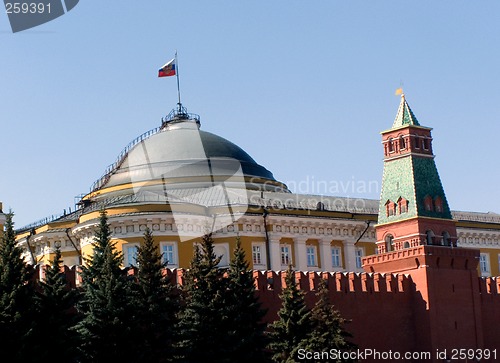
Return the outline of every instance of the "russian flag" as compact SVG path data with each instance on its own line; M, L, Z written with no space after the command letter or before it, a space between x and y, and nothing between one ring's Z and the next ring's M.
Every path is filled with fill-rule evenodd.
M176 71L175 58L171 60L159 69L158 77L165 77L172 76L176 75Z

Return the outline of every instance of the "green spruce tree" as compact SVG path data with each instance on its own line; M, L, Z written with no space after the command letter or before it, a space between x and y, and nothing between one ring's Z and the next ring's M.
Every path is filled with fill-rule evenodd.
M175 330L176 322L176 315L178 311L178 302L177 289L166 273L167 261L163 261L157 245L155 245L151 229L147 229L144 233L144 242L138 250L137 259L138 268L137 285L138 291L136 307L139 313L142 341L143 346L135 345L142 354L138 362L151 363L170 362L173 358L173 342L177 335Z
M38 292L36 300L37 317L34 323L34 335L37 337L33 343L32 348L36 356L39 361L47 361L51 359L56 351L59 360L66 362L75 362L75 346L77 346L77 339L75 331L70 328L77 322L78 317L75 307L78 296L78 291L69 286L65 272L61 271L62 265L61 252L58 246L55 251L55 256L50 266L46 267L44 280L38 282Z
M224 271L218 268L221 257L215 255L212 236L208 234L203 236L201 246L196 245L194 255L189 268L185 274L185 281L182 287L185 301L180 317L179 330L181 339L179 343L179 357L181 362L190 363L225 362L224 357L227 357L228 348L224 343L227 314L225 310L224 297L226 293L226 282L223 276Z
M135 347L140 340L137 312L133 303L136 299L133 284L121 268L122 260L122 253L117 250L115 244L111 240L111 235L106 212L101 210L99 224L93 246L93 253L82 268L82 280L83 298L78 307L82 315L82 319L75 327L80 339L79 349L81 354L80 361L96 363L122 361L129 361L136 362L140 353Z
M316 294L317 300L314 306L311 310L310 321L311 319L311 330L307 338L301 342L300 347L306 351L313 352L328 352L332 349L336 349L339 352L345 353L355 350L357 346L348 340L353 336L344 329L347 320L341 317L340 313L330 301L327 283L325 279L320 279L318 290ZM344 355L337 358L333 354L332 359L311 360L310 362L328 362L326 363L356 362L353 360L347 360Z
M280 296L283 304L278 312L278 319L270 325L269 334L269 343L268 347L272 354L273 361L279 363L291 363L296 362L297 352L302 341L307 338L311 330L310 319L310 312L305 302L305 296L303 291L297 288L297 284L295 278L295 272L290 265L287 270L285 280L286 285L283 289Z
M9 357L9 362L31 362L37 359L31 348L31 344L35 338L32 334L32 322L35 318L35 314L33 301L35 292L34 285L32 281L33 271L26 263L22 256L23 250L16 244L13 217L11 210L6 216L5 230L1 239L0 250L0 340L2 348L2 353L5 357Z
M227 278L227 296L225 300L226 304L227 313L225 341L226 345L229 349L227 358L229 362L251 363L258 362L263 362L268 360L265 354L266 343L267 344L264 333L267 325L261 320L266 315L266 310L262 309L257 295L252 271L245 255L245 252L241 246L240 238L238 236L235 250L230 265Z

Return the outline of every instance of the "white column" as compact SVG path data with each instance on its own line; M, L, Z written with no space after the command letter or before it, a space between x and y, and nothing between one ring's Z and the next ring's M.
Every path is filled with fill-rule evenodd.
M278 271L282 269L281 264L281 259L280 242L280 238L270 238L269 242L270 246L269 250L270 254L271 270Z
M307 237L296 237L298 238L294 238L294 250L295 254L294 259L295 269L299 271L305 271L308 269L307 264L307 260L306 243Z
M319 244L319 250L321 262L320 270L323 271L332 271L333 269L332 263L331 244L330 240L320 239L318 240Z
M356 266L355 245L355 241L353 240L348 239L343 241L344 251L345 267L346 271L357 271Z

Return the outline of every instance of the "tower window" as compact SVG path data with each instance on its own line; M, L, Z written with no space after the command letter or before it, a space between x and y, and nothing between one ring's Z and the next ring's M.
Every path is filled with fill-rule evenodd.
M419 149L421 147L419 146L420 138L417 136L415 136L414 143L415 149Z
M442 234L442 244L445 246L451 246L451 242L449 233L446 231L445 230Z
M399 140L399 146L401 150L406 149L406 141L404 137L402 135Z
M408 201L405 199L400 197L398 200L399 214L406 213L408 212Z
M434 203L435 211L441 213L443 210L443 204L442 200L439 196L435 198Z
M426 233L426 237L427 245L431 245L434 244L434 234L432 230L428 230Z
M429 148L429 143L427 138L424 138L422 141L423 149L428 150Z
M390 152L394 152L394 143L392 138L390 138L388 144L389 153Z
M394 250L394 245L393 236L391 235L387 235L385 238L386 252L389 252Z
M433 201L431 197L430 196L426 196L424 199L424 204L426 212L427 211L432 211L433 209Z
M386 212L387 216L394 216L396 213L396 203L393 202L389 200L386 203Z

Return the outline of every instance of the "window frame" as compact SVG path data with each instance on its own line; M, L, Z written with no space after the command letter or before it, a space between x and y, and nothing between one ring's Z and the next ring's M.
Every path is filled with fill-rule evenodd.
M166 263L166 259L164 255L164 247L167 246L172 246L173 250L172 251L174 259L174 262L170 262L165 266L168 268L176 268L179 266L178 261L179 257L178 255L177 242L173 241L163 241L161 242L160 243L160 252L162 256L162 263Z
M291 264L293 264L292 256L291 255L291 245L289 244L280 244L280 260L281 266L285 266L287 267ZM286 249L286 253L285 255L284 249ZM283 257L287 256L286 257L286 258Z
M331 257L332 267L335 268L343 268L342 259L342 251L341 247L337 246L331 246ZM336 265L335 260L336 259L338 259L338 263ZM337 254L334 254L334 250L338 252Z
M141 245L138 243L127 243L122 246L123 257L123 263L125 267L137 267L138 265L136 258L137 257L138 249ZM128 251L132 249L135 249L135 257L130 255L130 251ZM129 260L131 260L131 257L133 258L135 263L129 263Z
M317 248L315 245L306 245L306 253L307 267L318 267ZM312 251L312 254L309 253ZM309 259L312 258L312 260ZM311 261L312 263L312 264L310 263Z

